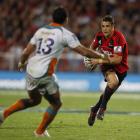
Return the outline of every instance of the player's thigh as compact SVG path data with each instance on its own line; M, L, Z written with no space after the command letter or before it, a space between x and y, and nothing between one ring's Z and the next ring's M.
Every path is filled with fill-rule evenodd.
M45 99L49 101L48 102L53 106L57 106L60 107L62 104L60 96L60 94L59 89L56 93L52 94L45 93L44 96Z
M38 87L39 83L39 79L37 79L33 77L27 73L26 76L26 87L28 94L31 100L32 99L34 102L39 103L41 101L42 97L42 95L41 95Z
M118 86L119 82L118 76L117 76L116 72L111 70L112 71L108 70L105 74L105 78L107 81L107 83L110 88L114 88Z
M122 82L127 75L127 72L123 72L125 73L117 73L117 75L119 79L119 84L120 86Z
M36 102L41 102L42 96L37 88L36 89L30 90L27 91L30 98L31 99Z
M58 84L55 79L54 77L50 77L48 78L47 78L46 82L46 86L44 87L46 92L44 92L46 93L42 95L46 98L44 99L46 99L50 102L49 103L55 106L56 105L57 106L61 106L61 102L59 88Z

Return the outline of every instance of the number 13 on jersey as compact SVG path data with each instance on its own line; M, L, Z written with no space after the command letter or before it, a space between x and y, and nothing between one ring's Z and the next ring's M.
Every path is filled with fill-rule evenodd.
M53 46L54 42L55 41L51 38L49 38L45 39L41 38L38 40L38 44L37 53L42 54L49 54L51 52L52 48L51 47Z

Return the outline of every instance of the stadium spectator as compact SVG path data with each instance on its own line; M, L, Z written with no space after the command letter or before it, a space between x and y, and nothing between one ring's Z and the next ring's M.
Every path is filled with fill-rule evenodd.
M123 34L116 29L114 27L114 20L112 16L108 15L104 17L103 17L101 21L101 32L98 32L95 37L91 46L91 49L95 50L97 49L101 52L103 52L110 55L111 59L110 61L106 60L98 59L89 59L91 60L85 63L91 64L90 65L90 67L94 66L99 64L101 66L101 70L107 83L106 87L103 94L102 93L97 103L93 106L91 108L90 114L88 119L88 123L91 127L94 124L96 116L98 120L103 120L104 114L107 108L107 104L109 100L113 94L119 87L126 76L127 75L128 67L128 61L127 63L128 55L128 48L126 40Z
M70 13L70 20L75 22L69 23L68 28L78 35L80 41L85 45L90 45L89 39L90 41L94 35L98 28L98 24L94 24L94 23L98 23L98 19L102 16L106 14L110 14L114 16L119 24L115 26L126 35L126 39L129 43L133 37L137 34L135 31L137 27L136 24L140 24L139 20L140 18L140 0L105 0L107 1L99 0L71 0L71 2L68 0L61 0L57 1L47 0L24 0L20 1L14 0L2 0L0 3L0 19L1 21L0 34L3 33L3 38L6 42L10 41L15 43L11 45L5 46L7 52L9 52L11 47L21 44L23 48L27 43L29 39L34 33L37 29L45 24L50 22L51 18L51 14L50 14L52 10L56 5L60 4L67 8ZM136 48L135 41L133 41L130 47L129 54L134 56L132 63L134 59L139 59L139 53L134 54L135 46ZM10 69L11 67L3 57L2 63L6 63L5 65L0 65L0 69L16 70L16 68ZM69 67L69 69L63 69L63 71L73 71L76 69L73 67ZM90 32L89 28L93 22L94 30L95 31ZM72 61L67 58L68 55L64 55L67 57L62 59L65 61ZM4 54L0 54L0 58L4 56ZM134 63L135 67L137 67L138 63ZM134 72L140 72L136 68ZM82 58L79 62L78 68L82 60ZM77 30L75 30L75 27L80 28ZM130 66L130 70L134 69ZM85 69L81 69L81 71L85 71ZM13 64L16 65L18 64Z
M71 32L62 26L67 22L67 14L64 8L58 7L60 8L55 9L52 16L54 21L50 24L38 29L32 38L27 46L24 50L22 55L18 66L21 71L25 65L26 61L28 61L26 71L26 86L29 97L29 98L25 99L21 99L17 101L17 102L6 109L0 114L0 123L1 123L10 115L15 112L34 106L40 104L42 97L43 96L50 104L50 105L45 112L42 120L40 124L36 130L34 132L35 136L40 137L45 136L49 136L49 135L46 129L53 120L62 104L61 102L59 88L54 76L55 66L59 58L62 53L63 49L67 46L74 51L84 56L95 58L101 58L104 60L108 60L108 57L105 55L88 49L82 45L80 43L76 36ZM33 52L35 53L32 57L28 58Z

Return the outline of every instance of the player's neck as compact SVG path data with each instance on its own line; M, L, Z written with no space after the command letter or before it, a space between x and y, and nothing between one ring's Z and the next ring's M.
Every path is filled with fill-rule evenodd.
M52 26L63 26L63 24L55 23L57 22L53 22L49 24Z
M105 36L106 39L111 38L113 36L114 32L114 30L107 36Z

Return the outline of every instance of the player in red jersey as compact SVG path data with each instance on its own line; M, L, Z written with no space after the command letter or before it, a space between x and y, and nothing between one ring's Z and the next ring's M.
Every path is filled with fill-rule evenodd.
M128 64L127 60L128 56L128 49L126 40L123 34L115 29L114 26L114 21L112 17L113 16L108 15L104 17L103 16L101 23L101 32L97 33L93 42L91 46L91 49L95 50L97 49L106 54L109 54L111 58L110 61L101 59L90 59L87 63L91 65L96 65L100 64L101 68L101 70L105 78L105 80L107 83L106 87L103 94L101 94L99 101L95 104L97 105L92 106L91 109L90 115L88 119L88 123L91 127L94 124L96 116L98 120L103 120L105 109L106 111L108 101L112 95L118 88L121 84L125 77L126 77L128 68Z

